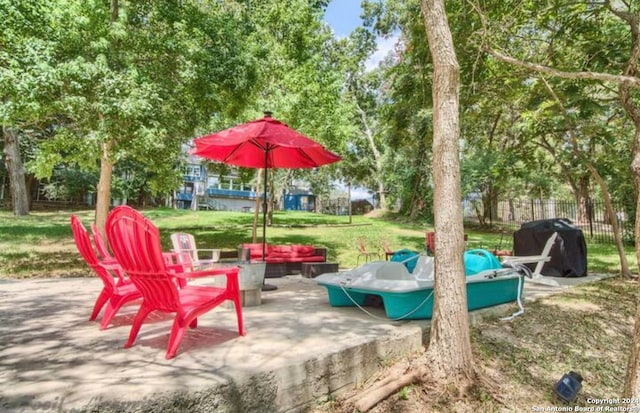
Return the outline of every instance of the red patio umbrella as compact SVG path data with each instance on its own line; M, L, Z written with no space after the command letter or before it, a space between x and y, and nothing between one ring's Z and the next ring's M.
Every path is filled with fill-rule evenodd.
M199 156L232 165L253 168L312 168L340 161L341 157L327 150L323 146L281 122L272 118L270 112L265 112L265 117L215 133L194 139L195 147L192 153ZM266 203L267 173L265 173L264 180L263 216L263 258L265 257L266 233L266 219L267 207Z

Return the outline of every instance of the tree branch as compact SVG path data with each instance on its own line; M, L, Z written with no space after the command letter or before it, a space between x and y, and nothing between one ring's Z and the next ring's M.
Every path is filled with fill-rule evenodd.
M502 53L494 49L487 43L488 35L488 26L486 17L480 8L475 2L468 0L469 3L479 16L482 26L482 43L480 47L495 58L506 63L533 71L548 74L555 77L570 79L583 79L607 82L612 82L630 88L640 88L640 78L630 75L629 70L625 70L625 75L617 75L595 72L568 72L556 69L540 64L522 61ZM626 21L635 20L625 12L613 9L613 8L608 0L604 3L611 11L622 19Z
M625 84L635 88L640 88L640 79L632 76L618 75L587 71L579 72L568 72L555 69L544 65L522 61L501 53L490 47L486 46L485 49L490 55L503 62L534 71L548 74L552 76L568 79L583 79L608 82L612 82L620 84Z
M615 15L629 24L633 24L632 23L635 17L635 16L632 12L617 9L612 5L610 0L606 0L604 5ZM628 9L630 8L629 4L623 2L627 8Z

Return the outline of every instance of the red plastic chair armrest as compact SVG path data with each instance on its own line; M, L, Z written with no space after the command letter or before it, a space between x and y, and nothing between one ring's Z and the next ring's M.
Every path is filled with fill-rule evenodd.
M227 268L208 269L201 271L178 273L172 274L178 278L197 278L209 276L231 275L235 273L237 278L237 274L239 271L239 267L225 267Z

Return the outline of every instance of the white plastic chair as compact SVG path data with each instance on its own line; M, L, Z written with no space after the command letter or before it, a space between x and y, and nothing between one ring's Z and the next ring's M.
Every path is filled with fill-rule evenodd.
M195 269L212 264L220 260L220 249L198 249L196 246L194 235L187 233L172 233L171 238L174 252L178 253L178 259L180 263L186 266L190 266ZM202 252L210 252L212 258L204 259L198 258ZM187 259L190 262L186 262Z
M525 256L505 256L502 262L504 265L513 266L527 264L536 264L536 266L529 281L552 286L559 286L559 283L555 280L543 277L541 272L545 263L551 260L550 252L559 233L554 232L548 239L543 249L539 255Z

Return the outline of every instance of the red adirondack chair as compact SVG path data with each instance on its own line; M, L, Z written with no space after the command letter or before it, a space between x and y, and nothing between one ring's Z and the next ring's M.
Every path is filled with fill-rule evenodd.
M107 328L118 311L125 303L138 299L142 296L140 292L131 281L124 279L121 269L115 260L109 263L104 263L99 260L93 247L88 232L80 220L76 215L71 215L71 225L76 246L79 252L89 267L96 273L103 283L103 288L96 301L91 315L89 320L94 321L106 303L106 308L100 324L100 330ZM118 276L118 282L116 283L110 271L114 271Z
M121 268L117 261L109 251L106 241L104 239L102 234L95 223L91 223L91 227L94 243L98 253L98 257L102 264L106 266L111 270L117 275L119 279L119 283L123 284L131 281L126 279Z
M117 260L125 272L142 293L143 302L134 320L125 348L132 346L142 325L150 312L157 311L176 313L171 331L166 356L167 360L174 357L188 326L194 329L197 325L197 317L207 312L227 300L232 301L235 306L239 335L244 335L238 275L239 267L232 267L200 271L184 272L168 268L162 252L159 232L156 226L137 211L127 206L118 206L112 210L108 217L106 227L107 239ZM181 281L186 284L185 280L205 276L221 276L226 275L226 287L191 286L187 285L181 286Z
M94 240L95 245L98 252L104 261L116 261L115 259L109 251L106 242L103 237L96 224L92 222L91 229Z

